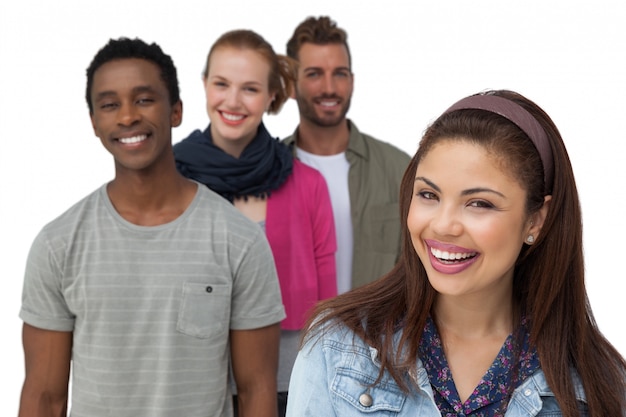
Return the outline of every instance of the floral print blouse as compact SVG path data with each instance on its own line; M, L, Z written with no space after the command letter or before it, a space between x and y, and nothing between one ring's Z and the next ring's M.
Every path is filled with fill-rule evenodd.
M514 334L508 336L494 361L473 392L465 402L461 403L459 395L457 391L446 359L438 332L433 320L429 317L420 344L420 357L427 372L433 391L436 404L444 417L490 417L504 414L511 393L516 387L540 368L540 364L536 350L530 346L526 318L522 319L520 333L521 347L517 349ZM518 367L516 371L514 364L517 360ZM520 352L516 360L516 350Z

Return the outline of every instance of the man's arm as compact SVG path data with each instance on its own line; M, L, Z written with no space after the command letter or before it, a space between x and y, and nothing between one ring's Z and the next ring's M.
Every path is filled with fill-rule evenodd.
M72 344L72 332L51 331L37 328L24 323L22 337L25 362L25 379L21 395L19 417L63 417L67 416L68 392Z
M231 330L231 358L234 377L237 386L238 408L239 417L277 417L277 384L276 379L278 362L280 330L280 325L276 324L257 329L247 330Z

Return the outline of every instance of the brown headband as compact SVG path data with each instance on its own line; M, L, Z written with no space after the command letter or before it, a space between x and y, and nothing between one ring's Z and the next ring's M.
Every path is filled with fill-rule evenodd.
M505 98L489 94L479 94L462 99L446 110L444 114L457 110L464 109L478 109L488 111L504 117L520 128L530 139L538 151L543 165L545 184L548 190L552 190L553 172L554 171L553 162L552 151L545 131L536 119L526 109L514 102Z

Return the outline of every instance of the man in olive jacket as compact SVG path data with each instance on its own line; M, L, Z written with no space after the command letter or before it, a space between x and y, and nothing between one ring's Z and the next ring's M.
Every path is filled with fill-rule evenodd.
M351 61L346 32L340 28L328 17L309 18L300 24L287 44L287 55L299 62L295 95L300 113L300 122L293 135L284 140L293 150L295 156L305 163L319 170L325 178L329 188L337 235L337 277L339 294L377 279L393 267L399 254L401 237L398 199L401 180L410 158L406 153L391 145L360 132L354 123L346 118L353 90L354 76L351 69Z

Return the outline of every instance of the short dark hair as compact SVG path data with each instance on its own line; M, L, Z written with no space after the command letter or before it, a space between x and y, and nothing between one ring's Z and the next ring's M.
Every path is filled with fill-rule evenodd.
M292 36L287 43L287 56L295 60L299 60L298 54L303 44L310 43L317 45L337 44L344 45L347 50L350 68L351 68L351 58L350 49L347 42L348 35L345 30L338 27L335 21L331 20L329 16L321 16L317 18L313 17L309 17L299 24L294 31Z
M87 75L86 98L90 113L93 113L93 106L91 100L91 90L93 86L93 80L95 72L104 64L114 60L134 58L143 59L151 62L157 65L160 69L161 78L164 82L167 88L169 95L170 104L174 104L180 101L180 94L177 75L177 71L171 57L163 52L160 46L155 43L149 44L137 38L131 39L124 37L117 39L110 39L108 43L97 52L86 71Z

